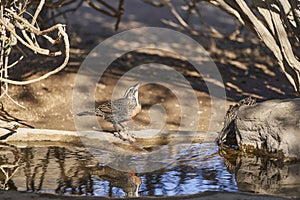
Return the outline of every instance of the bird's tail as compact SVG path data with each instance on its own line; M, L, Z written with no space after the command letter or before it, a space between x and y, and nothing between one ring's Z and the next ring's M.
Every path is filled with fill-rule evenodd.
M77 114L79 116L90 115L95 116L96 115L95 111L91 110L92 111L84 111Z

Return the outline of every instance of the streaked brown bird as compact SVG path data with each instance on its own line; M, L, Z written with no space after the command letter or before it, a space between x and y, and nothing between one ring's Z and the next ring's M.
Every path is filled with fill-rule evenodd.
M115 169L108 166L92 166L86 168L90 175L95 175L102 179L110 182L110 184L114 186L122 189L126 193L126 197L137 197L139 196L138 192L142 182L140 177L139 177L133 172L129 170L127 171L120 171Z
M137 83L127 89L123 97L123 98L118 99L108 102L99 105L95 110L82 112L76 115L82 116L83 115L94 115L102 117L105 120L112 123L115 130L118 134L118 137L124 140L127 140L118 128L118 126L121 127L121 131L126 130L122 123L128 121L132 120L141 110L141 105L138 98L138 89L140 85L141 84ZM131 135L132 138L128 140L133 142L133 135Z
M231 138L229 137L234 137L235 139L235 128L234 121L237 119L238 111L239 110L241 106L248 106L255 105L256 103L256 99L252 97L248 97L239 101L238 103L234 105L230 105L229 109L228 109L224 118L224 123L223 128L219 134L216 140L217 144L220 145L227 142L226 141Z

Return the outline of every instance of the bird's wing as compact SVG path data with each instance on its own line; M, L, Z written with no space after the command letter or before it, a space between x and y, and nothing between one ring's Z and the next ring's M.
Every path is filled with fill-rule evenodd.
M96 115L101 116L105 115L106 114L117 114L121 113L125 114L128 108L128 100L124 98L120 98L122 99L113 100L115 101L105 103L100 105L96 108Z
M105 115L106 114L110 114L114 111L113 110L111 102L108 102L104 103L100 105L96 108L96 115L101 116Z
M128 99L124 98L122 98L120 99L114 100L112 103L113 113L120 113L124 114L128 112Z

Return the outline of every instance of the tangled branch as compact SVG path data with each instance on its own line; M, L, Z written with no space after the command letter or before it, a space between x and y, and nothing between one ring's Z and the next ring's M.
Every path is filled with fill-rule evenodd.
M280 67L293 87L296 93L300 94L300 55L299 51L300 33L300 1L290 0L258 0L254 1L236 0L185 0L179 5L181 5L179 10L175 5L176 1L168 0L142 0L145 2L154 6L159 7L168 6L171 12L177 21L164 20L164 22L171 26L187 31L194 35L202 35L215 38L225 38L237 40L236 36L240 34L242 28L246 26L248 28L260 39L273 54L277 60ZM202 17L199 8L203 2L212 4L220 8L229 14L234 16L239 23L240 23L233 32L228 35L224 35L208 24ZM203 33L204 31L195 30L191 24L189 24L187 20L182 17L183 13L196 16L201 24L205 27L208 33Z
M243 0L206 0L233 15L243 24L251 30L263 41L267 48L269 48L274 55L280 67L283 71L293 87L296 93L300 94L300 56L299 51L300 31L300 1L286 0L253 1L251 4Z
M29 3L26 1L23 3L16 1L10 1L3 4L1 0L0 15L0 29L1 33L0 38L1 45L0 60L0 83L1 85L0 98L6 95L12 100L8 93L8 84L20 85L24 85L36 82L44 79L62 70L67 64L69 59L70 47L68 35L64 24L57 24L45 30L40 30L37 24L37 19L45 3L45 0L41 0L38 5L31 19L27 19L26 16L30 15L26 10ZM15 46L19 43L31 50L36 54L54 57L64 55L64 60L62 64L51 71L37 78L29 80L19 81L9 79L8 69L16 66L23 59L23 55L13 63L9 64L10 58L10 53ZM48 48L41 47L40 43L44 42L45 40L52 45L63 42L64 46L64 50L52 51ZM40 36L45 39L41 42L36 38ZM58 35L53 36L55 32Z
M82 0L78 1L74 0L62 1L47 1L43 0L39 1L33 0L12 0L6 1L0 0L0 82L0 99L5 95L16 104L22 107L24 107L12 99L8 92L8 84L20 85L24 85L40 81L62 70L67 64L69 60L70 47L68 35L66 31L65 25L55 23L55 18L60 15L64 15L68 12L77 10L85 1L90 7L108 16L116 18L115 29L117 30L123 14L124 6L124 0L118 0L118 6L115 7L103 0ZM65 56L63 62L53 70L37 78L29 80L12 80L9 76L8 69L18 66L19 62L24 58L25 53L23 47L30 50L36 54L51 57ZM40 14L50 13L54 25L49 28L45 28L41 29L37 23L41 18ZM58 50L52 50L48 46L44 47L40 44L45 44L45 41L53 46L59 43L63 43L63 47ZM10 54L14 49L18 50L22 55L13 61ZM47 12L41 13L42 9ZM77 4L74 9L73 4ZM22 48L18 46L22 44ZM63 7L62 11L59 10Z
M53 13L57 13L56 14L52 14L52 19L53 19L58 16L66 14L67 12L71 12L75 11L79 8L81 7L84 2L88 4L90 7L103 14L110 17L115 18L116 18L115 29L116 30L118 29L124 10L124 6L125 0L117 0L115 1L119 4L115 7L109 3L107 2L111 2L113 1L97 0L80 0L79 2L75 0L70 0L68 1L48 1L44 4L47 8L52 9ZM63 8L62 12L59 8Z

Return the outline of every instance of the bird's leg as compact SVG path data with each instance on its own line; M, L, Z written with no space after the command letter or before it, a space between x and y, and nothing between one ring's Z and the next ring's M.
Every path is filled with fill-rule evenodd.
M131 143L135 141L135 138L133 136L129 135L127 130L126 129L123 125L123 124L116 122L115 123L114 121L113 126L116 132L113 133L115 137L117 137L124 141L129 141ZM126 135L120 130L124 130L126 131L126 133L125 131ZM123 129L119 130L118 128L118 125Z
M117 131L118 135L114 132L114 134L115 136L120 138L121 140L122 138L122 137L120 133L120 131L117 126L117 123L113 123L113 128L114 126L115 131Z
M121 139L121 140L128 141L131 143L135 141L135 139L130 135L126 133L126 134L125 136L123 131L122 133L118 128L118 124L122 129L126 129L125 128L122 124L118 123L113 123L114 128L117 132L118 133L117 135L114 131L114 136L115 136Z
M125 130L126 133L128 131L126 127L123 127L125 126L121 123L118 124L122 127L122 130Z
M122 127L122 131L124 131L127 135L128 136L129 136L128 132L129 133L127 128L121 123L118 124Z
M122 124L118 123L114 123L113 125L115 130L117 131L117 135L114 131L114 136L115 136L121 139L122 140L126 141L127 140L125 136L124 138L124 134L122 134L122 132L118 129L118 125L121 126L122 129L124 129L124 126Z
M126 127L123 127L125 126L121 123L118 124L122 127L122 130L124 130L127 136L133 138L135 138L135 135L130 133L129 132Z

